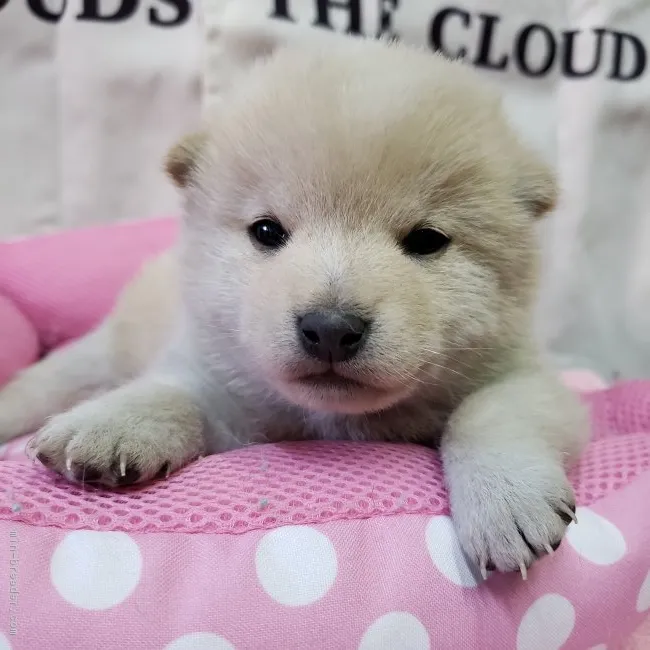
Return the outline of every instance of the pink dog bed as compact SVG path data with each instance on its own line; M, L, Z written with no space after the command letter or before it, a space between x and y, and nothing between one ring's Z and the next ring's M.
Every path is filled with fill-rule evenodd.
M588 373L568 376L592 410L593 439L581 463L571 474L578 498L578 525L571 525L560 550L536 564L525 583L516 575L492 575L484 583L462 556L450 521L439 461L433 452L417 446L318 442L259 446L201 460L164 482L116 493L71 486L23 457L24 440L5 447L0 465L0 528L4 541L0 555L8 589L1 603L0 649L105 650L132 648L179 650L368 650L491 649L544 650L630 647L630 637L650 608L650 382L632 382L604 388ZM107 312L118 290L145 257L170 245L177 231L173 220L149 222L0 244L0 378L34 361L40 352L83 333Z

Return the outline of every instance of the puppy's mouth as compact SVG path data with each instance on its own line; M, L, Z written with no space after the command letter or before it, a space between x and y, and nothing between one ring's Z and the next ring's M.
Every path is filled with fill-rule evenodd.
M318 370L311 369L297 372L290 377L285 377L279 386L281 392L295 404L311 410L345 414L359 414L379 411L395 403L402 396L394 390L377 384L376 378L370 375L366 378L362 373L354 374L346 369L330 366L329 368Z
M367 385L358 380L343 375L331 368L322 372L305 374L295 379L296 382L315 389L331 390L344 389L351 390L369 388Z

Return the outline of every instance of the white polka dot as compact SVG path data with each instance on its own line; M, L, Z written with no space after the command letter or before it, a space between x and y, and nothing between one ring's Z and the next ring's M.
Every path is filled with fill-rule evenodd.
M575 610L571 603L565 598L557 594L547 594L536 600L527 610L520 623L517 636L517 650L559 650L569 638L573 630L575 622Z
M183 635L166 646L164 650L235 650L234 646L222 637L216 634L204 632Z
M600 515L587 508L577 508L576 516L579 524L572 524L568 527L566 536L568 541L575 551L585 559L597 565L612 565L621 559L625 554L627 549L625 540L622 534L616 526Z
M11 645L6 637L2 634L0 634L0 650L11 650Z
M50 570L51 581L59 594L72 605L89 610L104 610L120 604L130 595L140 580L142 560L138 545L124 532L74 531L67 534L54 551L51 561Z
M429 554L434 564L445 577L456 585L464 587L475 587L481 580L480 576L477 576L476 571L472 569L463 552L453 524L451 518L446 516L435 516L429 522L426 529L426 541Z
M271 598L286 606L302 606L311 604L323 597L333 584L337 574L337 559L335 550L329 539L316 529L306 526L285 526L267 533L258 544L255 558L257 575L263 588Z
M642 613L650 609L650 571L649 571L641 587L637 598L636 607L638 613Z
M366 631L363 636L358 650L430 650L430 640L427 630L419 620L411 614L406 612L392 612L378 618Z

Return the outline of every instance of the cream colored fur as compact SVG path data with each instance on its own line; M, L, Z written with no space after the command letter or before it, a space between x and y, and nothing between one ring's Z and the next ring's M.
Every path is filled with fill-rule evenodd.
M552 173L518 142L502 114L499 97L466 67L404 46L340 37L299 45L255 31L230 37L235 74L205 129L171 151L167 170L185 194L185 212L180 247L146 266L99 330L23 373L0 394L0 430L4 439L43 426L31 446L41 461L73 480L96 481L111 485L143 481L178 469L204 453L214 453L259 441L310 438L409 441L441 446L454 519L464 549L482 569L523 570L560 541L575 504L563 468L578 455L585 438L583 415L575 400L542 365L532 342L530 319L538 270L533 222L553 205L556 191ZM355 359L337 364L338 373L357 382L315 386L303 377L327 368L304 354L296 334L296 315L313 309L354 309L373 323L366 346ZM399 243L412 229L424 225L441 230L453 240L445 250L422 259L407 255ZM263 215L274 215L291 235L284 249L261 251L247 234L250 224Z

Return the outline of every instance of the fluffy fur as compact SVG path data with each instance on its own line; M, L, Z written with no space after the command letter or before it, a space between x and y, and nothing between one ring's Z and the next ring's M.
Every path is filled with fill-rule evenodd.
M554 176L513 134L502 114L499 97L466 67L404 46L340 37L299 45L256 31L229 36L236 70L209 124L171 151L166 169L185 197L184 226L180 247L149 264L125 292L111 317L94 333L27 370L0 393L0 429L5 439L43 425L31 445L41 462L74 480L116 485L144 481L182 467L201 454L219 452L255 442L310 438L413 441L441 447L453 514L463 548L482 569L525 570L538 555L551 551L560 541L575 506L563 467L579 453L585 436L583 416L575 400L542 365L532 342L531 319L537 273L534 221L555 203ZM354 359L335 364L339 379L324 383L306 377L328 370L328 365L307 356L297 340L296 316L322 309L350 309L373 323L366 345ZM412 229L424 226L440 230L452 239L447 249L425 257L409 256L399 244ZM247 228L257 219L272 214L291 235L286 246L266 251L252 241Z

